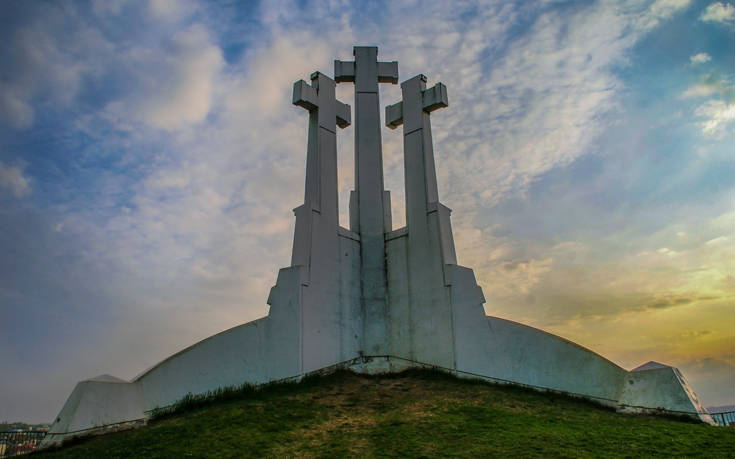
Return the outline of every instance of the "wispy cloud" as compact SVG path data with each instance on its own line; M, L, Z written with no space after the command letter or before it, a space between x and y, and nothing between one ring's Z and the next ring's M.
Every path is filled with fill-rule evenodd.
M503 282L490 282L486 293L494 299L489 304L494 312L502 314L504 310L523 311L526 320L547 326L558 326L583 317L614 317L623 313L672 308L732 298L735 292L724 280L732 264L719 262L723 254L733 252L735 245L726 240L717 246L702 242L680 249L660 248L613 256L598 248L582 242L568 242L549 248L536 247L537 257L546 257L546 262L540 265L550 267L553 259L553 269L532 269L533 276L510 276L501 271L525 273L535 266L539 266L539 260L521 264L504 264L502 270L492 270L491 275Z
M710 137L721 137L727 133L730 125L735 119L735 85L725 78L711 72L681 94L685 98L710 98L696 108L694 114L699 120L699 125L703 134Z
M735 6L729 3L715 2L707 6L707 7L700 16L700 20L706 22L717 22L729 25L735 24Z
M159 19L170 21L177 21L190 14L193 13L197 6L194 2L187 0L150 0L148 6L152 15Z
M650 8L636 20L637 27L643 29L651 29L657 27L663 21L667 21L690 6L692 0L655 0L650 6ZM632 4L633 8L640 8L642 4Z
M104 45L105 40L100 40L99 32L86 24L84 20L74 15L69 16L62 6L51 4L43 4L35 8L19 5L14 9L6 5L5 12L11 12L8 17L24 23L24 27L12 27L6 37L6 42L0 49L0 56L5 63L5 68L13 70L4 72L0 82L0 122L21 129L30 128L36 116L34 102L47 100L57 104L69 104L78 93L83 77L94 71L94 66L82 56ZM70 48L62 45L69 42L78 43L78 47ZM68 28L69 20L74 24Z
M735 94L735 87L726 79L715 73L709 73L702 78L695 84L687 89L681 96L685 98L700 97L705 97L713 95L717 95L725 97Z
M656 0L651 6L650 10L652 17L663 19L669 19L682 10L686 8L691 4L691 0Z
M11 192L16 197L23 197L31 192L30 179L23 174L23 167L18 165L12 166L7 165L0 162L0 190L5 190Z
M698 108L695 113L698 117L704 119L700 123L702 131L705 135L712 136L721 136L725 134L728 128L735 120L735 103L729 102L722 100L710 100Z
M125 93L123 98L110 103L107 108L114 117L129 120L138 120L150 126L162 129L176 129L200 122L206 117L210 110L214 93L213 87L223 66L222 51L213 43L209 31L201 24L194 24L178 32L160 48L152 48L134 47L127 51L123 58L123 64L137 87L130 93Z
M700 64L708 62L711 60L711 56L708 54L703 52L690 56L690 62L693 64Z

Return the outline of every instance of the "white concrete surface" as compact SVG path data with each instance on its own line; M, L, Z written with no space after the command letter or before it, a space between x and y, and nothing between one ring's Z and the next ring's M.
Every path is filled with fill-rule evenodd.
M104 375L82 381L77 384L50 428L40 447L45 447L58 443L71 436L78 435L84 435L94 431L120 428L142 422L145 418L140 386L108 375Z
M425 76L419 75L401 83L402 100L386 108L385 124L391 128L403 127L405 168L406 227L391 230L390 194L383 185L378 82L398 82L397 62L377 62L377 47L355 47L355 62L335 61L335 80L355 84L355 127L356 183L350 198L350 230L338 226L336 128L350 125L350 107L335 99L335 81L316 71L310 84L300 80L294 84L293 103L309 111L304 203L294 210L296 218L291 266L281 269L267 301L270 306L269 316L219 333L169 357L129 382L106 376L78 383L51 428L45 446L73 435L113 429L143 422L154 408L170 406L188 394L202 394L222 388L296 378L345 366L367 373L399 371L409 367L435 367L462 376L573 394L627 411L649 411L682 414L712 421L678 369L653 362L629 372L595 353L563 338L511 321L484 315L485 299L471 269L457 265L449 209L439 202L429 113L448 105L447 89L441 82L427 90Z
M619 410L625 412L643 412L648 413L667 412L671 414L679 414L689 415L694 409L698 414L700 419L711 424L715 423L698 398L694 391L677 368L655 362L649 362L633 370L626 375L621 396L619 402Z
M355 60L351 62L335 60L335 80L340 83L353 81L355 89L355 190L351 198L350 213L351 229L360 234L361 284L360 296L364 315L361 349L364 353L379 355L388 352L385 346L388 331L384 232L390 224L390 203L384 189L379 95L379 83L398 83L398 62L377 62L378 47L354 47L353 53Z

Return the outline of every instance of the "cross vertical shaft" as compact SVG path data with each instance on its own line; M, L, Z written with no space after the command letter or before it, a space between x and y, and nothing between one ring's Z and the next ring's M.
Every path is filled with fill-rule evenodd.
M355 191L351 199L351 230L359 232L361 241L361 294L364 310L364 329L363 353L368 354L386 354L387 330L386 273L384 233L388 230L386 223L389 219L390 207L388 196L384 189L379 98L379 82L398 83L397 62L377 62L377 47L354 47L355 62L335 61L335 81L340 82L355 82Z

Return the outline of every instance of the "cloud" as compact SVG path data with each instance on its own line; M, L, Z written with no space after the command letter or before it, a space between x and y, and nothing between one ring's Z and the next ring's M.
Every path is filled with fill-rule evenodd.
M660 309L674 307L682 305L686 305L691 303L695 301L695 299L686 296L682 297L678 297L669 295L654 299L650 302L645 305L645 308Z
M143 105L148 121L160 128L174 128L185 124L200 122L208 113L211 105L214 79L224 64L220 49L211 43L208 31L200 25L194 25L176 34L171 41L171 51L166 57L163 71L157 82L150 87L150 100Z
M116 15L120 13L124 7L130 4L130 0L92 0L91 7L92 5L92 10L96 15L103 16L109 16Z
M735 118L735 84L711 72L684 92L680 97L687 98L711 98L695 109L694 116L700 119L698 123L702 133L706 136L714 138L720 138L726 134L730 125Z
M695 113L697 117L705 119L699 123L703 133L708 136L717 137L724 135L727 131L729 126L735 121L735 103L718 100L712 100L707 102L698 108Z
M533 259L528 261L520 262L506 262L502 264L502 268L505 273L503 284L505 288L514 289L523 294L528 294L533 287L539 283L541 277L546 273L552 270L553 266L553 258L549 258L541 260Z
M692 98L705 97L718 94L723 94L732 90L727 81L721 79L714 74L709 74L694 85L688 88L681 96L684 98Z
M23 129L32 125L34 118L34 110L21 91L17 91L4 82L0 82L0 122L11 126L18 129Z
M639 29L648 30L655 28L663 21L670 20L673 16L687 8L690 4L692 0L656 0L644 14L642 14L634 21Z
M587 153L589 147L606 126L604 118L619 109L617 98L622 85L611 68L616 65L625 65L628 51L650 27L636 28L642 19L659 20L669 17L686 6L686 2L662 2L642 14L607 4L596 4L570 12L540 11L522 36L510 40L505 24L512 24L516 14L532 15L529 11L494 10L491 17L481 17L454 30L451 12L445 14L447 31L437 30L437 34L459 33L453 48L431 50L430 77L444 80L454 97L448 114L437 114L439 131L446 135L437 139L437 151L445 151L446 168L453 171L441 177L462 204L462 211L495 204L506 197L524 193L537 177L554 168L568 164ZM481 56L488 53L500 56L484 69L480 67ZM415 30L412 36L423 36L421 30ZM394 17L406 17L397 12ZM453 135L461 129L462 135ZM427 27L434 23L426 20Z
M696 307L714 302L729 302L735 293L735 287L729 274L735 267L731 257L735 255L735 240L725 236L735 230L735 220L731 211L702 222L692 222L684 226L685 232L700 235L696 240L684 240L676 233L681 233L682 223L674 225L638 240L654 247L637 253L626 251L611 253L596 245L581 241L558 244L552 247L537 246L531 248L536 257L554 258L553 269L539 271L526 290L514 290L502 286L509 284L496 267L487 273L484 266L480 275L484 285L491 285L486 291L489 304L496 303L495 311L514 310L517 314L521 309L531 322L543 319L543 325L565 323L584 317L604 316L611 317L634 311L639 312L685 307ZM545 302L537 303L532 299L544 297ZM498 283L487 279L500 279Z
M711 56L708 54L703 52L690 56L690 62L693 64L699 64L708 62L711 60Z
M23 173L23 168L20 166L8 166L1 162L0 163L0 189L4 189L11 192L15 196L20 198L30 193L31 191L30 181Z
M657 18L668 19L672 17L677 13L686 8L691 4L691 0L656 0L651 7L651 14Z
M0 122L20 130L31 128L37 117L37 106L61 108L67 108L78 98L84 78L94 78L106 61L100 57L109 53L109 43L97 28L91 27L83 17L74 8L51 3L34 5L19 1L12 7L6 7L7 19L15 25L9 28L0 47L0 58L4 63L0 76ZM73 47L65 45L69 43L76 43Z
M711 335L713 332L710 330L689 330L682 332L679 336L683 339L689 340L690 339L695 339L705 337Z
M729 3L716 2L709 5L700 16L700 20L706 22L717 22L729 25L735 24L735 7Z
M200 24L195 24L179 31L169 40L157 47L136 47L129 50L124 57L124 65L135 82L136 88L123 99L111 102L107 109L114 118L143 122L154 128L169 130L184 128L203 121L210 111L214 95L214 85L224 64L221 50L213 41L208 29Z
M730 354L718 358L708 357L698 358L686 363L689 366L696 368L697 372L708 376L714 374L721 373L724 371L730 374L735 374L735 354ZM699 337L704 335L699 334L695 334L694 337ZM710 333L704 333L705 335Z
M188 0L150 0L148 5L151 13L155 18L167 21L176 21L189 14L197 7Z
M289 98L293 82L300 78L307 78L311 71L318 69L318 62L329 62L329 51L324 42L318 42L306 50L301 44L301 39L294 37L277 37L265 48L253 53L248 62L247 75L241 76L229 91L225 106L228 115L240 120L244 116L250 116L256 112L269 120L279 113L287 111L294 115L293 108L282 103ZM257 83L257 89L252 85Z

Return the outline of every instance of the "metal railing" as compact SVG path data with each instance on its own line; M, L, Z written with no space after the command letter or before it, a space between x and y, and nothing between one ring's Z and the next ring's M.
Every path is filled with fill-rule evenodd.
M20 430L0 432L0 457L7 457L30 453L36 449L47 434L47 431L43 430L24 431Z
M735 411L730 411L728 412L722 412L710 413L710 415L717 425L722 426L730 426L735 427Z

